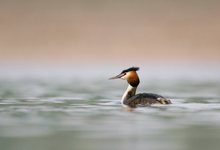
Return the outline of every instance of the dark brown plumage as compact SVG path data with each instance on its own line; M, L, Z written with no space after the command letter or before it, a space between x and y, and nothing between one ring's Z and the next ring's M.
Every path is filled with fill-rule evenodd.
M150 106L152 104L171 104L171 101L165 98L164 97L157 94L149 93L139 93L141 94L137 94L131 97L122 103L124 103L124 105L128 105L130 107L134 108L138 106Z
M127 69L126 69L121 72L121 74L124 73L131 71L138 71L139 69L139 67L131 67Z

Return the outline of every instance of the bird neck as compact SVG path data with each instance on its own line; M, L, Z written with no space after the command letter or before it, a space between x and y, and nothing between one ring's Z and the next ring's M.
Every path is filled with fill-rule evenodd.
M121 103L124 104L124 102L130 98L135 95L137 87L134 87L129 84L128 85L128 86L125 92L122 97Z

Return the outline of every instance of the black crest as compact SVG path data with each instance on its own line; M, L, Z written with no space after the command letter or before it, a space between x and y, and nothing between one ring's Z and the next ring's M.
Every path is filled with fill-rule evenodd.
M121 72L121 73L125 73L131 71L138 71L139 69L139 67L132 67L127 69L126 69Z

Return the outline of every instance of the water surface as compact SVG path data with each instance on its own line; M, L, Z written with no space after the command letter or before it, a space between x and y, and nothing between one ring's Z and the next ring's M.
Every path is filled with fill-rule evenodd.
M169 150L173 149L178 150L189 150L206 149L218 150L220 146L220 83L218 78L214 78L202 80L194 80L194 78L180 78L170 79L165 81L159 80L155 77L142 79L138 92L148 91L160 94L170 98L174 104L165 106L159 105L138 108L130 112L123 109L120 104L120 99L126 87L126 83L122 81L109 81L104 78L94 79L86 79L69 77L64 79L62 78L26 78L9 78L5 77L0 79L0 144L1 150L37 150L41 149L52 150L87 149L95 150L130 149Z

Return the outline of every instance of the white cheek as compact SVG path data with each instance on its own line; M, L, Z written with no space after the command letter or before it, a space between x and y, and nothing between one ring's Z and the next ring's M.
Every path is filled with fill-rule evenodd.
M126 80L127 80L128 75L127 74L123 76L122 75L121 79Z
M123 77L120 78L124 80L126 79L124 75Z

